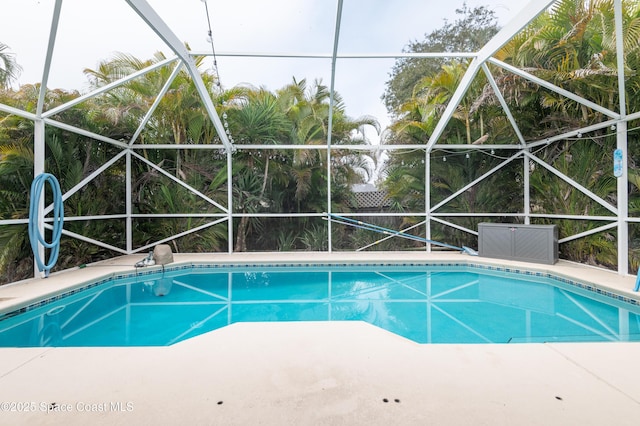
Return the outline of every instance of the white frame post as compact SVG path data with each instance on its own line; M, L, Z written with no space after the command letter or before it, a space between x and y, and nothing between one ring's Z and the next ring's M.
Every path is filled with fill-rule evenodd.
M45 172L45 125L43 119L36 119L34 122L34 178L39 175ZM37 220L38 231L41 235L45 236L44 217L45 198L44 195L46 184L42 190L42 196L39 197L39 201L37 217L31 220ZM45 259L45 250L43 244L38 244L38 254L41 259ZM37 278L40 274L35 257L33 266L34 270L34 278Z
M624 120L627 114L626 107L626 96L625 75L622 0L614 0L614 12L616 39L616 45L618 76L619 110L621 119L616 126L616 148L621 150L623 154L622 171L622 175L617 178L617 208L618 264L618 275L627 275L629 272L629 240L628 217L628 168L627 153L628 149L627 130L627 122Z

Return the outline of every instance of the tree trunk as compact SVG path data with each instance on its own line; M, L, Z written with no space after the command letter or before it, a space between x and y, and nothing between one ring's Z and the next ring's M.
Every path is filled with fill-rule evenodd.
M236 252L246 252L246 234L248 226L248 217L241 217L237 231L236 242L234 250Z
M268 176L269 166L269 158L268 155L265 162L265 166L263 180L263 184L261 190L260 196L260 200L262 201L266 189Z

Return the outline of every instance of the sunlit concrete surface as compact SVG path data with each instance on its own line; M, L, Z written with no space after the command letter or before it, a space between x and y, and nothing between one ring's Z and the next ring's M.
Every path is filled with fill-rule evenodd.
M636 425L640 418L640 343L563 343L541 344L421 345L363 322L298 322L290 323L238 323L168 347L111 348L0 348L0 424L135 425L191 424L196 425L516 425ZM621 277L614 273L567 262L551 266L500 261L457 254L394 253L270 254L174 255L176 262L279 262L465 260L553 272L593 282L631 294L636 277ZM0 287L0 310L106 274L127 270L144 256L128 256L35 280Z

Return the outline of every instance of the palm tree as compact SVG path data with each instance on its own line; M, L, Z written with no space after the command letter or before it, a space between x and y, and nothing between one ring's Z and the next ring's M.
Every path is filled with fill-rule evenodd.
M282 151L274 150L240 150L234 156L234 199L235 210L245 214L260 211L292 213L326 211L327 168L325 151L303 149ZM330 92L319 80L308 88L306 80L294 81L273 94L263 89L249 89L244 99L228 112L231 131L238 146L245 144L272 144L323 145L327 142ZM299 236L309 219L279 221L242 217L238 222L235 249L241 251L258 244L269 247L277 243L278 236L292 235ZM362 170L366 170L366 166L359 155L333 150L332 156L333 165L331 169L335 202L343 203L348 199L349 185L362 180ZM346 143L366 143L363 139L353 138L354 131L365 125L378 126L377 122L369 117L353 120L346 116L340 97L335 94L336 103L333 110L333 126L332 139L335 146ZM262 234L252 234L267 224L271 227L270 237ZM300 241L299 237L285 238L288 246L293 241ZM261 182L256 186L256 178Z
M15 60L15 56L7 50L10 47L0 41L0 89L8 89L10 86L12 81L18 78L22 70Z
M29 193L30 184L33 179L33 156L32 141L33 127L31 122L14 115L9 115L0 119L0 219L24 219L28 217L29 208L25 194ZM27 277L33 270L33 264L30 254L30 247L26 225L0 226L0 284L17 280ZM12 91L0 92L0 103L19 105L20 101Z
M8 115L2 119L0 130L0 196L0 216L4 219L28 219L28 195L33 176L33 121L14 115ZM78 134L65 131L48 125L45 130L45 141L47 153L45 169L57 177L63 191L69 190L106 161L113 153L113 148ZM116 168L114 173L103 173L84 188L65 200L65 216L104 215L124 212L123 197L124 183ZM0 276L9 280L21 279L29 276L33 270L26 226L15 225L0 228ZM61 252L56 269L62 269L114 255L109 250L78 240L63 237L61 241ZM112 245L122 245L123 226L116 221L70 221L64 225L66 230L82 235L95 236ZM2 103L15 105L24 110L33 110L38 99L39 85L23 85L20 90L0 92ZM101 124L91 121L89 112L93 107L90 102L59 114L56 118L73 126L95 130ZM57 89L47 91L45 98L45 108L49 109L78 97L78 93Z
M414 102L418 102L421 108L430 113L420 121L426 121L433 125L433 120L440 117L458 86L466 70L466 64L455 62L454 63L443 65L439 73L434 76L426 76L420 80L414 89L414 95L412 99L409 103L409 107ZM450 122L450 126L461 127L464 129L464 137L457 135L456 139L461 141L464 140L469 144L473 143L471 120L472 120L471 105L474 99L469 94L460 102L455 111ZM467 92L473 94L473 89Z
M561 172L574 178L597 195L615 204L616 178L606 172L601 160L603 152L612 152L602 147L603 143L596 140L583 140L571 143L556 156L551 165ZM532 191L531 195L534 213L550 212L573 215L606 215L611 214L605 208L578 191L573 189L566 183L560 182L545 169L536 168L530 179ZM565 243L561 248L562 256L567 259L613 268L617 262L615 236L608 231ZM553 221L547 220L543 223L554 223L558 226L560 235L565 236L587 231L602 225L602 223L591 221L571 221L567 220ZM605 154L609 163L613 161L611 154Z
M417 149L406 152L394 151L387 166L384 186L392 201L392 208L398 211L424 211L425 191L430 191L431 202L436 203L451 195L498 164L498 159L481 153L459 152L431 152L426 159L424 149ZM417 144L416 148L426 144L445 110L466 70L466 64L457 61L442 66L438 74L424 76L414 89L414 96L402 106L398 118L391 126L386 143ZM492 176L459 195L439 210L454 213L477 213L493 211L513 212L521 192L512 189L515 178L513 171L509 170L496 176ZM450 119L438 143L471 144L491 131L493 137L495 109L484 108L475 101L482 95L484 79L476 78ZM459 218L457 223L472 229L478 220L469 218ZM425 183L425 161L431 162L430 182ZM401 226L412 225L415 218L408 218ZM451 235L440 235L450 241L454 238L465 238ZM505 191L495 189L505 186L510 188Z
M320 145L327 143L328 135L330 90L317 79L311 87L307 87L306 80L295 81L279 91L279 97L284 100L287 114L293 124L293 143L304 145ZM313 212L326 210L326 192L322 191L326 184L326 169L324 163L325 159L319 151L301 150L295 152L293 159L293 179L296 184L295 199L301 201L311 194L309 189L313 188L318 202L312 202L315 206ZM379 123L373 118L368 116L352 119L347 116L345 106L339 94L334 92L334 102L332 114L332 132L331 136L332 146L337 147L342 144L364 144L369 143L362 136L354 136L363 126L371 126L379 132L380 128ZM335 149L332 152L332 182L336 184L335 189L343 182L348 185L362 182L364 176L355 170L367 169L362 157L343 150ZM340 202L337 196L333 202Z
M245 100L236 108L229 111L229 117L232 124L230 127L237 144L271 144L288 143L288 137L291 124L275 95L264 89L248 90ZM270 152L240 150L234 156L234 163L239 166L234 172L234 208L241 213L254 213L273 205L272 189L274 179L278 179L278 174L283 164L271 161L274 155ZM235 251L247 251L247 234L250 230L250 222L255 227L260 227L260 220L242 216L237 227Z
M521 33L509 42L496 56L501 59L611 110L619 110L618 81L613 0L563 0L555 3L548 13L543 14ZM496 80L523 132L532 138L542 138L576 129L605 119L601 113L506 73L499 72ZM537 155L602 198L615 204L616 185L611 176L603 172L610 169L611 153L615 147L615 138L607 135L608 129L588 133L588 138L581 141L562 141L542 149ZM606 214L601 206L576 191L571 191L567 185L549 177L545 170L536 170L531 176L532 193L531 198L532 207L537 213L558 214L599 215ZM637 110L640 83L636 71L640 49L640 8L637 2L624 1L623 6L623 28L627 101L631 109ZM567 243L563 249L564 257L612 267L616 264L614 236L606 232ZM601 225L591 221L557 221L561 236L577 234ZM631 165L635 153L629 149Z
M219 185L227 185L226 179L219 180L220 172L226 169L226 161L214 153L210 155L201 155L202 151L180 150L153 150L153 144L209 144L214 142L216 133L190 76L184 69L176 75L138 139L150 147L142 152L146 158L159 166L169 168L176 177L211 198L222 203L226 202L226 191ZM110 121L112 127L123 126L132 135L144 115L153 103L173 71L170 66L157 68L106 93L98 99L99 105L97 116ZM153 214L166 213L168 208L172 213L198 212L205 213L220 213L216 209L198 197L181 188L169 190L175 186L151 167L141 163L136 163L134 193L136 212ZM94 87L100 87L165 60L164 54L157 52L153 58L144 61L130 55L118 54L113 59L101 62L96 70L84 70ZM135 237L137 244L146 244L161 236L173 235L205 223L206 219L187 218L183 219L157 219L136 222ZM220 225L200 233L183 237L175 245L183 251L220 250L225 244L226 234ZM242 96L242 91L219 92L214 73L202 72L201 76L214 102L221 110L223 101L233 105L234 96ZM203 57L195 57L195 62L198 67L203 63Z
M497 54L497 58L510 63L558 86L614 111L618 111L618 76L615 37L614 9L612 0L562 0L554 4L549 12L542 15L500 50ZM543 138L549 135L543 131L561 133L602 120L602 114L547 90L542 90L537 86L526 82L505 72L500 72L496 78L503 94L514 107L516 114L520 111L516 106L523 104L536 109L542 117L527 117L534 127L522 129L533 137ZM638 78L635 71L630 65L634 64L640 50L640 8L636 2L623 2L624 37L626 74L632 86ZM536 123L545 130L534 132Z

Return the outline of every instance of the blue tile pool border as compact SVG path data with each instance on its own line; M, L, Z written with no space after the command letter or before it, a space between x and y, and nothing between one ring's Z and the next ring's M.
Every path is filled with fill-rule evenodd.
M636 306L640 306L640 300L611 290L604 289L595 284L578 280L546 271L539 271L520 268L504 267L479 263L459 262L416 262L308 262L244 263L184 263L161 267L153 267L143 270L133 270L128 272L116 273L83 283L74 288L46 298L11 311L0 314L0 321L4 320L78 293L110 282L115 280L141 277L163 273L199 269L235 269L256 268L323 267L417 267L460 267L497 272L501 272L553 280L603 296Z

